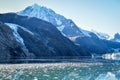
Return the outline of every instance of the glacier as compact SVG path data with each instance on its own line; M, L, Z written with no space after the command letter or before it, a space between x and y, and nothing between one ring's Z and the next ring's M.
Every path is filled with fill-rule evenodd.
M34 35L34 33L33 33L27 29L23 27L16 24L10 23L4 23L7 25L13 30L13 34L15 37L16 41L20 43L22 47L22 50L23 48L24 52L29 53L29 51L25 45L23 38L20 36L17 30L19 29L17 28L20 28L32 35Z
M24 42L24 41L17 31L18 25L10 23L4 23L7 25L13 30L13 34L15 37L17 41L23 45L25 45Z

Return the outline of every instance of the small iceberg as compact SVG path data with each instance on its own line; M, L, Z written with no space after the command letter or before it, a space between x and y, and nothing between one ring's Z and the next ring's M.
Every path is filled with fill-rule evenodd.
M116 74L114 74L110 72L106 73L108 74L101 74L94 80L118 80L115 75Z

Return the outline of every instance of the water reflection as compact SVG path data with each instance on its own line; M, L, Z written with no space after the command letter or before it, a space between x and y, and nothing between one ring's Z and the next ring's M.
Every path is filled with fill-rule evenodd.
M104 59L113 60L120 60L120 53L110 53L109 54L105 54L101 57Z

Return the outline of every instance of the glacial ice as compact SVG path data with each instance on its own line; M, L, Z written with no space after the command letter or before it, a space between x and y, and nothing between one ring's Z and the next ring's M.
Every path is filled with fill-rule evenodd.
M10 23L4 23L7 25L14 31L13 34L18 42L20 42L23 46L24 44L25 46L24 41L17 31L18 25Z

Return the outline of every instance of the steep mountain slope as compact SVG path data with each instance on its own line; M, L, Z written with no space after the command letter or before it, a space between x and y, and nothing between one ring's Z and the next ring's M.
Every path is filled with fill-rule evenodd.
M5 23L10 26L11 25L13 25L19 27L18 30L19 35L21 36L24 41L24 43L27 49L37 57L44 57L49 56L47 57L60 56L73 56L71 57L78 56L90 56L90 53L86 50L80 46L73 45L75 44L69 40L62 35L61 34L57 29L57 28L53 26L53 25L47 22L36 18L32 18L21 16L19 16L13 13L9 13L7 14L0 14L0 22L1 20L4 24Z

